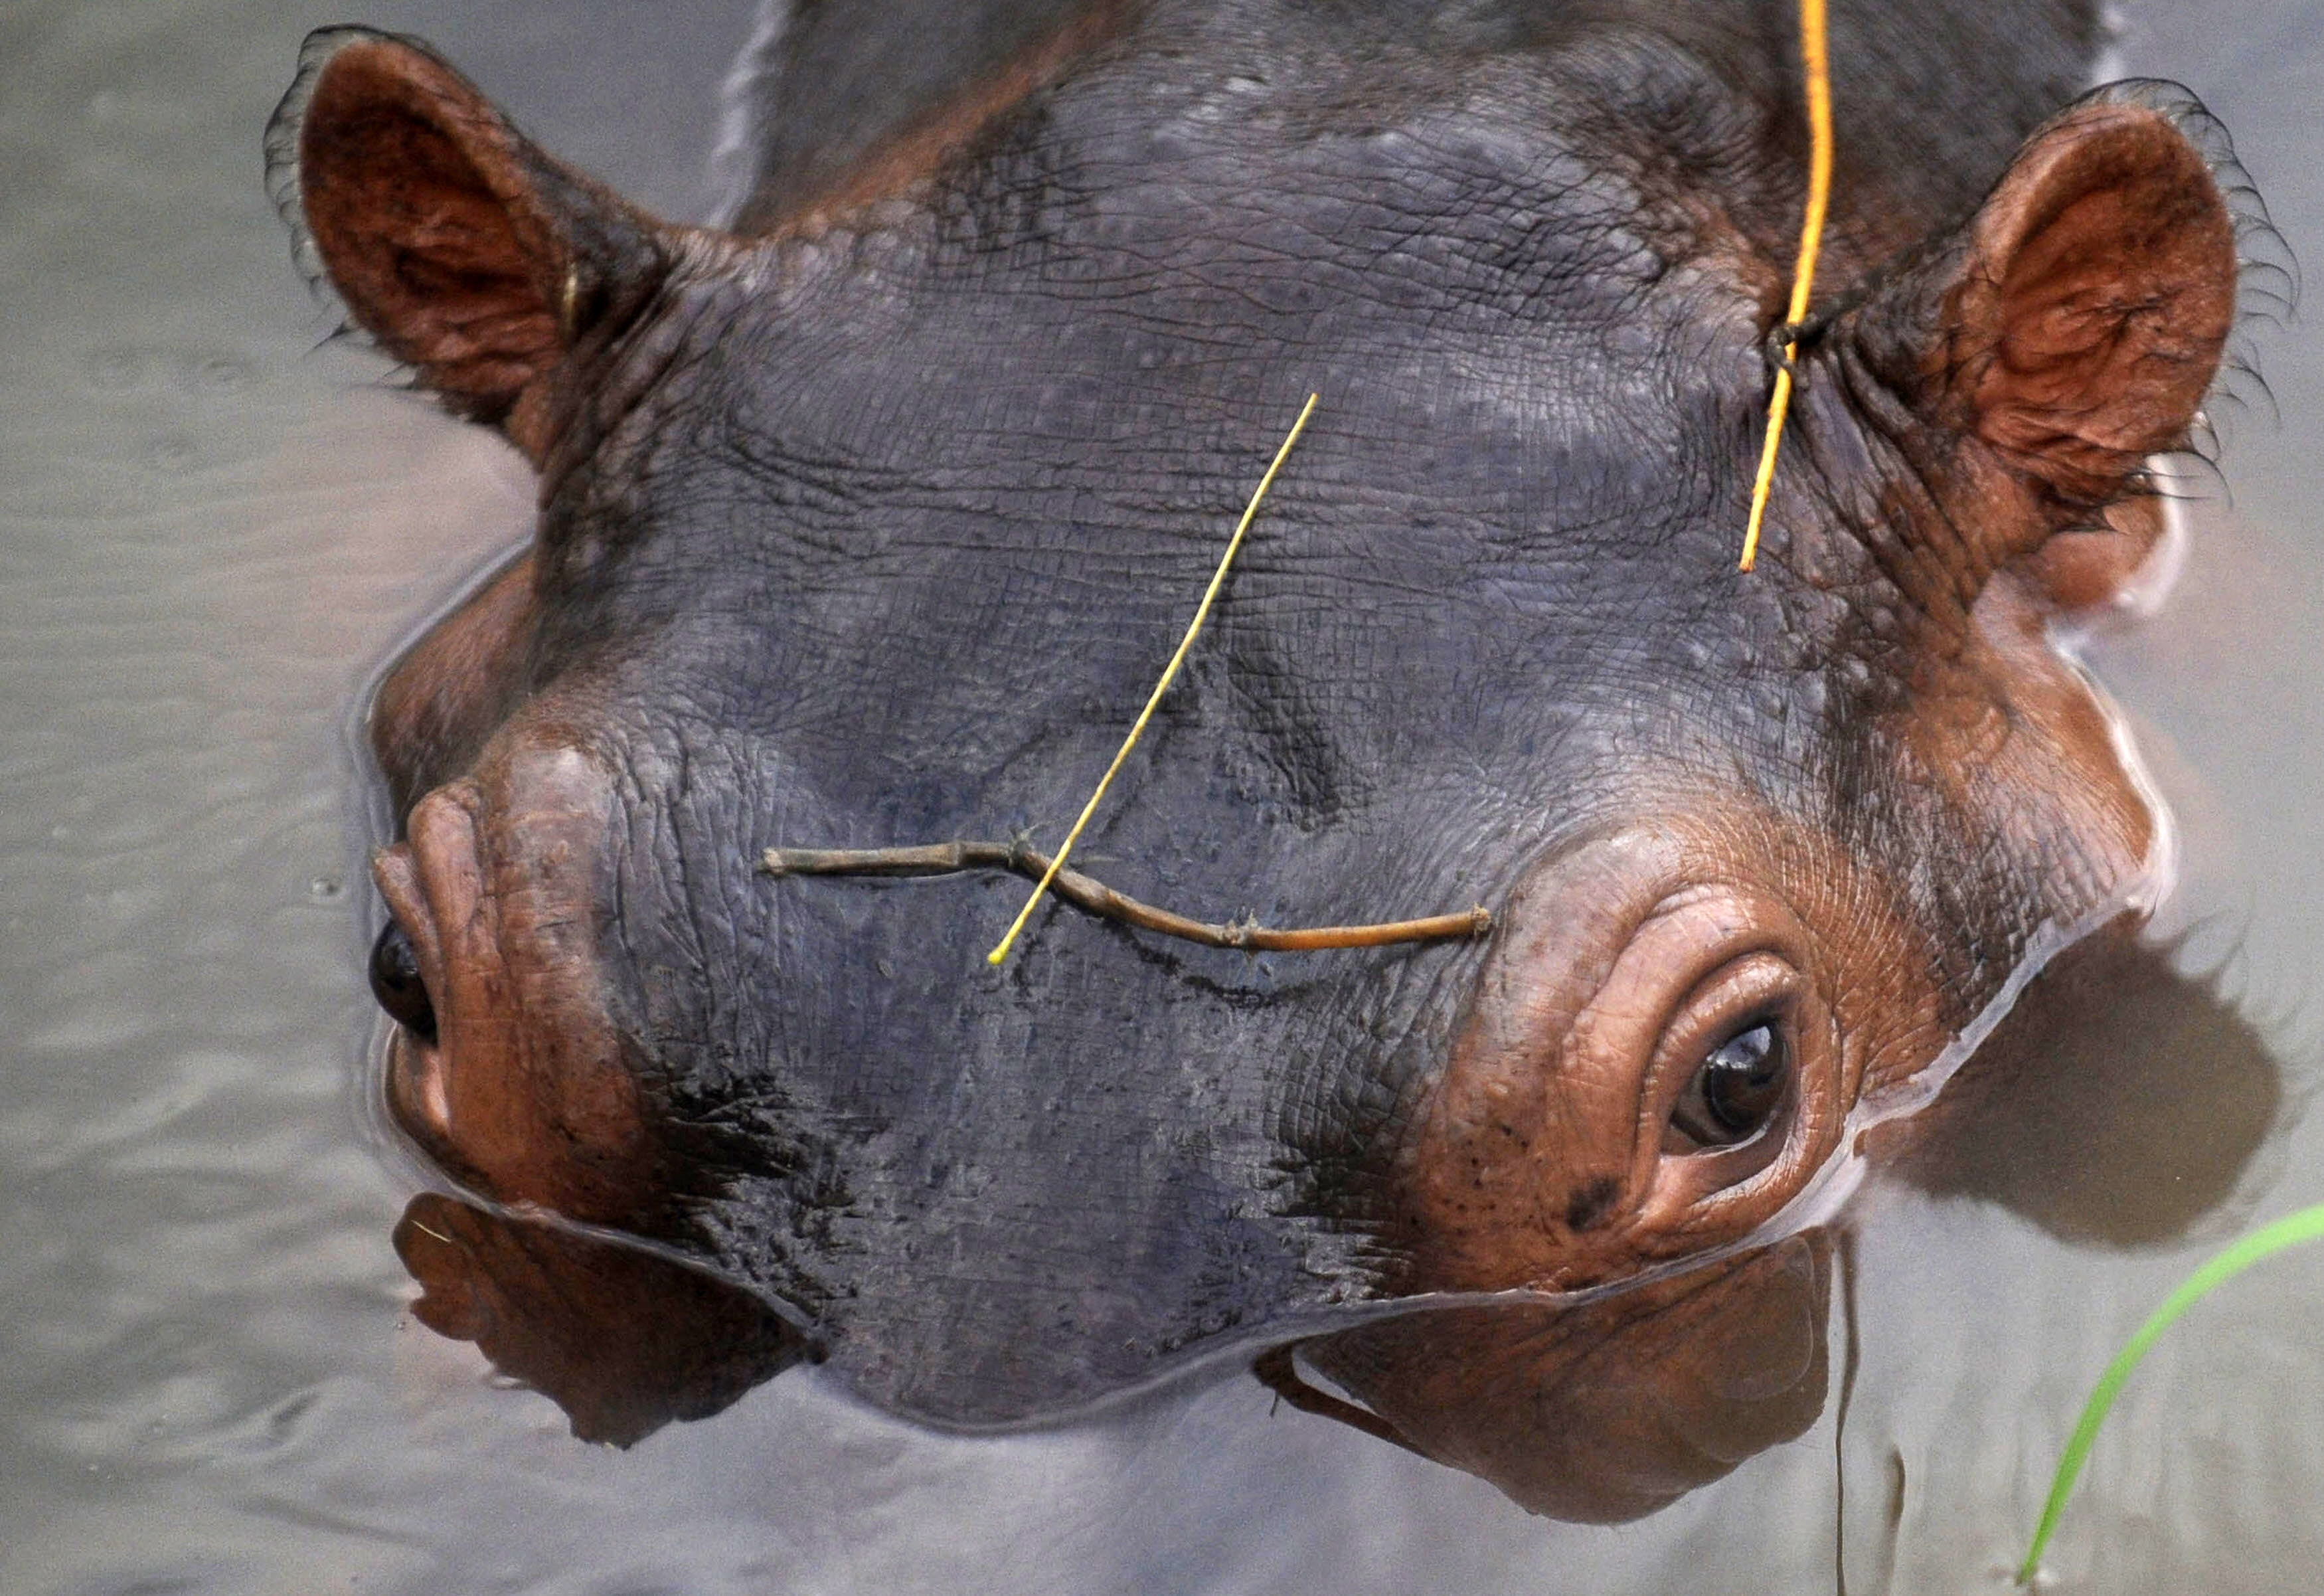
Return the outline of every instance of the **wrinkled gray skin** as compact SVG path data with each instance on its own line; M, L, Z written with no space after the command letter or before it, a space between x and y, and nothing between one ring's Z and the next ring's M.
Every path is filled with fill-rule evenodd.
M558 725L614 783L592 921L610 1018L645 1093L660 1199L629 1222L812 1318L841 1373L882 1404L951 1422L1015 1421L1122 1388L1220 1333L1381 1294L1458 1284L1414 1213L1412 1150L1500 941L1290 955L1206 951L1048 906L1003 970L982 958L1023 898L1018 879L770 880L761 851L1062 835L1168 654L1247 492L1308 392L1323 396L1203 639L1076 857L1109 884L1201 918L1326 925L1492 907L1512 936L1511 893L1545 863L1673 806L1726 806L1863 871L1908 937L1917 1054L1864 1067L1893 1085L1987 1008L2043 928L2079 922L2126 890L2120 853L1916 776L1931 744L1903 724L1951 686L1988 558L1919 573L1880 530L1907 466L1840 373L1807 382L1760 571L1734 572L1798 216L1802 139L1790 0L1646 5L1157 0L908 185L862 204L842 190L882 119L940 102L990 65L933 32L904 76L921 88L848 120L848 71L891 59L917 24L871 27L863 7L807 5L769 54L753 244L602 226L587 259L568 422L545 463L533 604L472 703L381 752L399 811L473 768L509 714ZM2098 41L2089 6L1838 5L1834 49L1844 140L1823 281L1835 298L1971 213L2024 138L2086 82ZM1055 5L985 7L991 38L1036 39Z

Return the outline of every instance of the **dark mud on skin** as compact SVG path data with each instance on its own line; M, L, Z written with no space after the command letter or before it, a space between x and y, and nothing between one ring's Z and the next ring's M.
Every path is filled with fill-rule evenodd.
M742 1395L714 1417L654 1427L634 1377L554 1406L413 1315L430 1237L398 1225L427 1176L379 1125L362 958L371 918L349 708L381 660L525 527L530 484L502 447L391 391L368 356L318 343L256 176L256 134L318 7L39 5L0 18L0 1010L9 1019L0 1139L0 1589L10 1592L506 1591L1632 1591L2001 1589L2087 1383L2153 1302L2226 1233L2324 1193L2308 1094L2324 896L2314 482L2324 416L2324 355L2299 327L2257 339L2275 401L2216 405L2234 497L2199 483L2185 576L2160 617L2091 644L2182 825L2183 877L2157 928L2183 970L2214 969L2284 1063L2279 1082L2218 1019L2115 974L2124 997L2034 1040L2108 1090L2078 1093L2006 1076L1962 1108L1990 1132L1865 1195L1821 1305L1824 1354L1800 1435L1619 1532L1532 1518L1489 1484L1284 1405L1241 1375L1158 1391L1075 1425L997 1439L936 1436L865 1411L804 1367L751 1388L746 1369L697 1360L673 1411ZM2118 1407L2050 1560L2066 1589L2274 1591L2310 1588L2323 1547L2324 1426L2310 1332L2324 1260L2291 1257L2237 1283L2162 1345ZM553 148L670 215L703 215L715 84L749 26L734 7L378 5L362 20L430 36ZM2324 79L2324 14L2251 5L2135 19L2124 69L2182 78L2225 119L2296 253L2324 259L2324 164L2307 114ZM2273 1091L2289 1105L2254 1166L2229 1178L2200 1149L2237 1144ZM727 1352L783 1352L781 1334L744 1317L711 1338ZM547 1352L495 1348L515 1376L558 1390ZM634 1344L597 1325L582 1338L616 1366ZM456 1213L419 1211L429 1229L458 1237Z

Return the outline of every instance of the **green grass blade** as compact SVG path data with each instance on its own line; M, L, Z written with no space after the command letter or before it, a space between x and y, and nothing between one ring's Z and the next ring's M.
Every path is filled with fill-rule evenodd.
M2063 1451L2029 1550L2015 1576L2021 1584L2031 1582L2068 1498L2084 1465L2098 1430L2126 1379L2161 1334L2188 1309L2225 1281L2287 1248L2324 1237L2324 1204L2293 1212L2238 1241L2203 1265L2169 1296L2134 1334L2099 1378Z

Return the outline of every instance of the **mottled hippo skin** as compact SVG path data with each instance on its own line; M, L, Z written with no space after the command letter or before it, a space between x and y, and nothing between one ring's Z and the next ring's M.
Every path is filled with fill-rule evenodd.
M373 734L404 829L376 866L392 918L374 973L397 1018L392 1105L428 1152L484 1195L653 1237L811 1322L839 1373L897 1410L957 1423L1015 1422L1116 1390L1228 1333L1367 1298L1604 1285L1731 1245L1821 1201L1863 1127L1932 1084L2007 1001L2015 974L2155 889L2163 834L2092 688L2045 641L2059 613L2109 602L2156 535L2143 461L2184 439L2231 326L2238 255L2214 130L2154 85L2085 97L2097 23L2082 4L1841 5L1834 19L1841 155L1824 270L1758 571L1734 571L1802 205L1803 139L1791 4L1154 2L1011 9L1005 59L918 55L857 6L806 7L768 60L762 171L732 232L663 226L536 150L424 45L349 29L317 35L275 127L275 177L301 252L373 337L456 412L501 430L540 471L533 547L401 660L378 697ZM1482 940L1267 957L1193 946L1052 904L1001 970L982 960L1027 888L997 872L908 881L766 876L762 850L1059 836L1157 675L1259 470L1310 390L1323 398L1188 667L1077 857L1110 885L1201 918L1326 925L1490 908ZM912 59L900 109L843 92L880 50ZM1820 1301L1821 1263L1782 1264Z

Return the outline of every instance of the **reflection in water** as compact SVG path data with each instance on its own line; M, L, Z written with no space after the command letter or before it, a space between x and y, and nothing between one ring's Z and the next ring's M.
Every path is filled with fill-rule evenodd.
M2229 1196L2284 1103L2280 1067L2244 1015L2219 998L2213 980L2180 976L2165 954L2138 946L2126 931L2094 936L2058 959L1926 1114L1895 1138L1895 1173L1932 1195L1985 1197L2066 1241L2130 1247L2174 1240Z
M1366 1403L1363 1415L1296 1383L1297 1364L1279 1354L1259 1370L1293 1403L1351 1421L1442 1462L1487 1480L1531 1512L1581 1522L1620 1522L1641 1517L1720 1477L1761 1450L1803 1434L1820 1416L1827 1389L1825 1331L1832 1273L1829 1233L1817 1232L1577 1307L1527 1302L1418 1312L1305 1342L1297 1358Z
M1564 1520L1618 1523L1650 1513L1815 1424L1829 1392L1828 1324L1839 1258L1831 1232L1815 1231L1578 1306L1527 1298L1426 1307L1270 1349L1255 1359L1254 1371L1295 1407L1330 1417L1489 1481L1527 1510ZM1932 1192L1993 1200L2061 1237L2117 1245L2175 1237L2227 1197L2273 1125L2282 1093L2277 1067L2251 1027L2204 980L2188 979L2125 930L2098 935L2060 957L1930 1111L1885 1130L1880 1160L1892 1174ZM506 1218L429 1193L414 1199L395 1232L396 1250L424 1290L414 1312L439 1334L475 1342L500 1370L558 1401L582 1438L628 1445L673 1419L705 1418L809 1354L807 1338L753 1296L659 1258L541 1222ZM992 1349L958 1347L964 1366Z
M807 1353L800 1333L749 1295L650 1253L598 1240L555 1224L495 1214L437 1194L424 1193L411 1200L392 1235L396 1251L423 1290L412 1311L422 1323L447 1338L474 1342L500 1371L547 1395L567 1413L576 1437L628 1447L671 1421L710 1417Z

